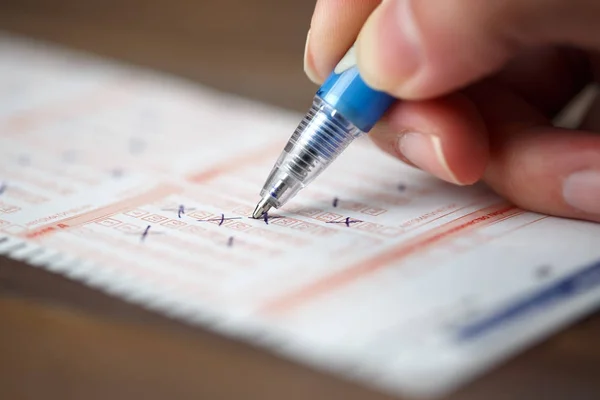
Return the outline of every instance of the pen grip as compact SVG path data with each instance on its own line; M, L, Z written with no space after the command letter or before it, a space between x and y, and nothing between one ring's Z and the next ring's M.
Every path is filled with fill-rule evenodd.
M317 92L317 96L330 105L363 132L368 132L396 100L394 97L384 92L378 91L368 86L360 76L356 62L355 50L353 46L342 59Z

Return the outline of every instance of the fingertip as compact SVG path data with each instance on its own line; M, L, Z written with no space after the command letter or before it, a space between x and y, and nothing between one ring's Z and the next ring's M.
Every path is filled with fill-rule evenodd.
M418 40L418 34L412 17L411 3L407 1L391 0L382 3L369 17L360 32L356 43L357 51L357 62L361 75L367 84L375 89L387 92L398 97L406 98L403 88L404 84L416 74L419 68L421 55Z
M307 33L305 47L304 52L303 65L303 69L308 78L315 84L320 84L324 81L320 77L314 65L313 56L312 58L310 43L310 36L311 30L309 29Z
M307 75L313 82L322 83L335 67L345 54L353 45L365 21L375 8L380 4L381 0L318 0L311 21L310 33L307 38L304 59L304 69Z
M381 149L409 164L428 172L441 179L459 185L470 185L480 180L484 173L489 156L488 142L485 127L475 108L466 97L456 94L445 98L428 101L410 102L400 102L391 109L384 121L373 130L370 136Z
M502 145L492 159L484 179L492 189L518 206L532 211L552 215L600 222L600 204L597 200L600 194L600 137L592 132L566 130L548 126L530 128L507 134L503 139Z

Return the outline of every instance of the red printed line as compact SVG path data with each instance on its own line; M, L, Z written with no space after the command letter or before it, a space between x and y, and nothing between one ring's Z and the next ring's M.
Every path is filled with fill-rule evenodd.
M539 222L550 217L551 216L545 215L534 220L515 227L511 229L496 235L490 237L482 241L482 243L487 243L499 238L515 232L526 227Z
M387 252L357 263L298 289L271 300L262 306L259 311L265 314L273 315L286 313L306 303L314 300L318 297L339 289L359 279L389 266L391 262L397 262L412 255L420 253L444 241L454 239L470 231L488 226L501 219L506 219L524 213L520 209L512 205L502 203L476 211L424 233L410 240Z
M93 221L111 216L129 209L138 207L161 199L171 194L179 192L181 189L174 185L166 184L162 184L146 192L130 198L71 217L56 221L38 228L30 232L26 232L22 236L28 239L37 239L61 229L84 225Z
M406 228L405 232L409 232L416 229L421 228L438 220L453 214L457 213L462 210L468 207L476 205L476 202L471 204L463 207L457 208L444 214L433 216L433 218L425 221Z

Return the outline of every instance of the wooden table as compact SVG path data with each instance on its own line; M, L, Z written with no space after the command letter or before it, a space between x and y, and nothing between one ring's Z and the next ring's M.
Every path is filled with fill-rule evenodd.
M253 348L149 312L44 271L0 258L0 399L180 399L386 399L390 397L276 357ZM173 73L225 90L304 112L315 90L302 73L302 53L313 2L275 0L163 1L122 0L3 0L0 6L0 28L41 38L111 57ZM477 381L452 395L449 399L600 399L600 314L596 314L509 361Z

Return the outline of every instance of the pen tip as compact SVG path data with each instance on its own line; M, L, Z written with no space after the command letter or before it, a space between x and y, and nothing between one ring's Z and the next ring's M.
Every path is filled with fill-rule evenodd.
M257 219L258 219L262 218L265 213L269 211L272 207L272 205L269 200L269 198L264 198L260 200L252 214L252 218Z

